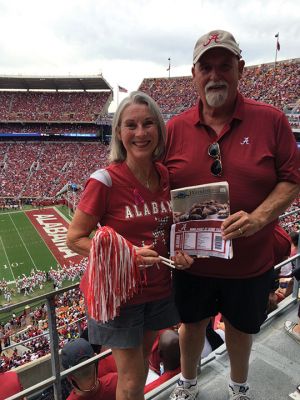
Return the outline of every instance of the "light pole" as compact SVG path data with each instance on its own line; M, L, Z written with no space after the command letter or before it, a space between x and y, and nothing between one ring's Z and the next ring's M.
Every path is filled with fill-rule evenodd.
M276 40L277 38L276 43L276 50L275 55L274 70L274 78L275 80L276 72L277 56L277 54L280 49L279 36L279 31L275 36Z
M171 58L168 58L168 62L169 62L167 70L168 72L168 77L170 78L171 63Z

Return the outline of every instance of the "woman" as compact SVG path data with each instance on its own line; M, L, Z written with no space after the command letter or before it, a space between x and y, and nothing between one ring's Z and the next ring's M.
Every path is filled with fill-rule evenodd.
M111 227L137 247L137 254L146 268L142 269L146 277L142 290L121 306L119 316L105 323L98 323L89 317L89 339L92 344L100 344L112 348L118 371L117 400L144 400L143 390L148 372L148 359L157 331L179 323L171 292L171 275L170 268L160 263L159 255L167 257L169 245L169 234L172 217L170 206L168 172L158 161L164 153L165 143L165 124L156 103L148 96L141 92L133 92L121 102L114 116L110 157L110 165L104 170L97 170L88 181L68 232L68 246L77 253L88 256L92 245L89 236L99 223ZM185 254L178 254L175 258L176 264L182 268L189 267L193 260Z

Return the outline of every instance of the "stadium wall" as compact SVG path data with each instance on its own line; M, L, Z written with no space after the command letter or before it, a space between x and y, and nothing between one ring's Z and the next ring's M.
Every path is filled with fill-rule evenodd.
M22 384L24 389L26 389L42 381L51 377L52 376L51 357L51 353L36 360L30 362L14 369L14 370L18 375Z

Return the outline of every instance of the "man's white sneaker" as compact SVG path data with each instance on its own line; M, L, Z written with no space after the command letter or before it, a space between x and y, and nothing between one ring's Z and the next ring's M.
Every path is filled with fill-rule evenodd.
M295 326L298 325L296 322L289 321L285 321L284 327L288 334L295 340L299 343L300 343L300 333L294 331Z
M199 391L197 383L194 385L190 385L187 388L183 381L179 380L176 387L175 388L171 394L169 398L171 400L194 400L197 398L198 392Z
M251 399L247 393L249 389L249 387L247 386L241 386L240 385L238 393L231 385L229 385L230 397L231 400L251 400Z

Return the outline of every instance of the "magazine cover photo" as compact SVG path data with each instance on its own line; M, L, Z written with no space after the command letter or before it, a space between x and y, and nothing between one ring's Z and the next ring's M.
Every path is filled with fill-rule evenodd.
M221 233L221 225L223 220L229 216L230 212L229 189L229 184L226 181L182 188L171 191L171 202L173 214L173 223L171 233L171 247L170 251L172 256L178 250L182 250L193 256L202 257L213 257L232 258L232 250L231 241L223 241Z

